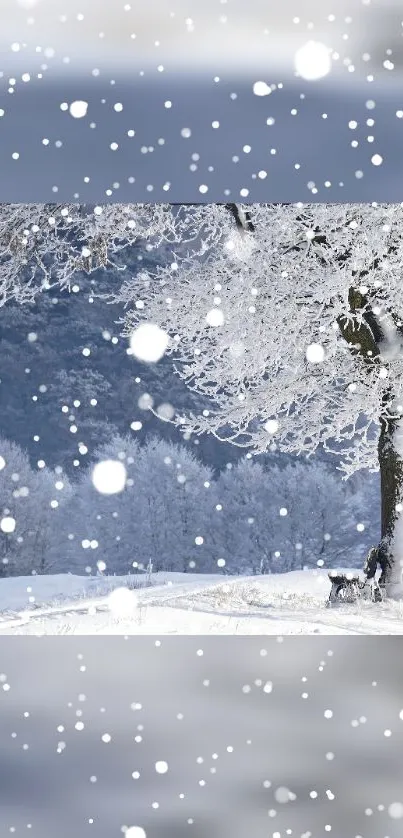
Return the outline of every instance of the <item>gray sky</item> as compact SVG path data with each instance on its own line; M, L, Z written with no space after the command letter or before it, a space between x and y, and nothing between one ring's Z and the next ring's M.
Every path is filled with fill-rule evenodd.
M217 84L203 72L191 80L181 75L132 81L126 74L115 74L113 87L107 76L98 78L68 77L64 80L38 79L20 87L5 101L5 114L1 120L0 169L2 177L1 192L2 201L161 201L184 202L239 200L256 201L400 201L403 195L401 157L403 122L395 113L403 106L401 90L373 84L370 100L368 90L334 88L326 79L314 85L291 81L265 98L253 95L253 75L235 78L228 75ZM88 101L87 115L77 120L59 106L77 100ZM191 137L182 137L182 129L190 129ZM123 104L123 111L116 112L114 104ZM372 158L382 160L381 165L373 165ZM212 127L212 122L219 122L218 130ZM166 101L172 102L171 109L164 106ZM368 110L367 101L376 106Z

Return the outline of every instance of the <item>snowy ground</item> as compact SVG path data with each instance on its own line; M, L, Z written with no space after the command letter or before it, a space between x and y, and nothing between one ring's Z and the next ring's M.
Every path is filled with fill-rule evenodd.
M139 584L143 585L122 600L120 591L127 586L128 577L90 578L68 575L8 578L0 580L0 634L93 635L120 634L136 635L149 634L202 634L283 635L306 634L403 634L403 603L387 602L380 604L362 601L356 604L329 609L325 607L330 585L326 571L319 570L250 578L240 577L205 576L186 574L157 574L152 577L152 587L145 587L145 577L139 577ZM111 595L115 588L119 593Z

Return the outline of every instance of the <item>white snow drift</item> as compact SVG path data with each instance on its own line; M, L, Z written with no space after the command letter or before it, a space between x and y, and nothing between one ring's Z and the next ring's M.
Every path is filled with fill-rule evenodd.
M193 635L206 634L282 635L305 634L403 634L403 603L389 601L379 604L364 601L329 610L325 607L330 585L325 569L274 575L247 577L208 576L174 573L154 574L151 587L146 587L147 575L136 576L137 590L127 588L133 585L133 577L83 577L67 575L4 578L0 580L0 634L58 635L63 634L91 635L186 634Z

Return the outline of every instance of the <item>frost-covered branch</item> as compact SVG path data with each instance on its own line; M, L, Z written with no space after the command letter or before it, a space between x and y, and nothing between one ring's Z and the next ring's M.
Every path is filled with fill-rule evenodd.
M117 267L124 269L122 262L125 249L141 241L148 251L155 250L170 253L178 246L183 253L200 255L221 237L221 230L214 212L208 216L197 207L176 207L166 204L113 204L101 206L86 206L75 204L1 204L0 209L0 307L10 300L21 302L32 301L40 291L55 286L68 288L75 273L81 271L90 273L100 268Z
M141 321L154 322L167 331L171 339L169 348L179 376L197 392L211 399L211 409L198 416L181 417L181 427L196 434L205 432L249 444L255 452L265 451L273 441L286 450L310 455L320 444L344 456L344 469L349 473L358 467L375 467L377 454L374 425L401 414L403 399L403 355L400 344L403 315L401 280L403 260L402 207L358 205L255 205L248 207L202 207L197 217L201 238L210 213L210 225L218 224L219 236L211 236L200 259L196 254L127 282L120 297L128 308L124 331L129 336Z

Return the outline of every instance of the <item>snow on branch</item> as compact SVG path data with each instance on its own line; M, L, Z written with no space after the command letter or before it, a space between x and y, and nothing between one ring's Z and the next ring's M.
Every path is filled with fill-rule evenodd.
M125 268L117 259L119 254L121 259L126 248L141 241L150 250L188 246L189 253L202 253L206 247L219 239L221 231L215 212L208 215L197 207L175 207L168 204L112 204L100 206L72 204L0 204L0 307L10 300L21 302L32 301L39 291L55 286L69 288L72 277L79 271L89 273L100 268Z
M171 335L170 349L178 374L190 387L211 400L211 410L179 419L182 427L195 434L209 432L251 447L256 452L266 451L273 441L286 451L311 454L320 444L343 455L345 473L377 464L375 427L383 417L397 417L403 412L403 355L401 348L403 313L401 281L403 257L402 230L403 210L401 206L339 205L256 205L238 209L238 204L224 207L203 207L197 218L203 238L203 224L219 225L220 236L211 236L201 257L195 254L141 275L124 286L123 298L128 309L124 330L128 336L141 320L156 323ZM136 308L136 301L141 298L143 306Z
M310 455L319 445L336 449L344 458L345 471L376 465L375 426L403 416L403 306L401 286L403 259L402 231L403 207L390 205L227 205L109 204L104 206L4 204L0 206L0 306L13 299L22 302L32 300L40 290L56 286L68 288L75 273L114 266L124 271L125 250L136 243L158 254L158 266L131 276L122 272L124 280L119 290L111 286L109 300L122 303L126 310L124 330L128 337L141 322L152 323L169 333L169 349L178 375L195 391L210 400L211 408L196 416L181 417L181 426L194 434L208 432L261 452L274 443L285 450Z

